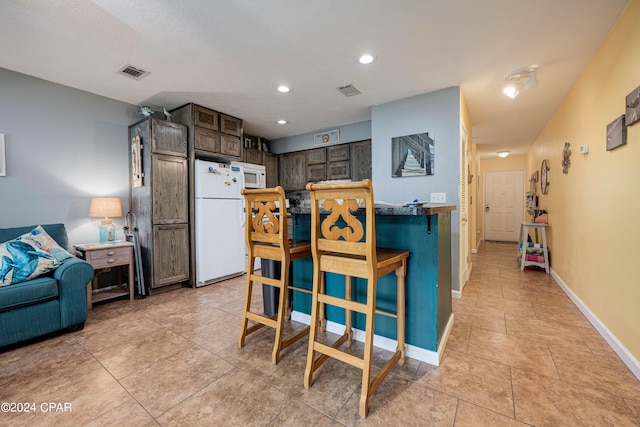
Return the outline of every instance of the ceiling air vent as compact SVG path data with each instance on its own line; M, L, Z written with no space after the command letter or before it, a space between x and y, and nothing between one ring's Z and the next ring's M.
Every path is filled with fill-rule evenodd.
M132 78L138 80L149 74L149 73L141 69L132 66L127 64L121 69L117 72Z
M343 86L337 88L337 90L347 97L355 96L356 95L361 94L361 92L351 84Z

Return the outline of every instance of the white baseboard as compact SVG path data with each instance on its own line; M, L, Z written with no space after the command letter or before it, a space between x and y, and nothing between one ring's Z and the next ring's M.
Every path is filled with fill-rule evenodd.
M432 351L409 344L405 345L406 356L435 366L439 366L445 347L447 341L453 326L454 315L452 314L447 324L440 344L437 352ZM374 335L373 346L394 352L396 352L397 341L386 337ZM292 310L291 316L291 320L308 325L310 324L310 315ZM345 329L344 325L331 321L327 321L326 330L334 334L342 335ZM355 341L364 342L364 331L354 328L353 336Z
M483 241L483 238L480 238L477 243L477 245L475 249L472 248L471 252L474 254L477 254L478 252L478 250L482 241Z
M468 282L469 278L470 278L473 267L473 263L472 261L469 265L468 269L466 270L464 284L463 282L461 288L458 292L458 290L452 290L452 297L456 299L461 299L462 297L462 292L464 288Z
M581 300L566 284L552 268L550 271L551 275L561 288L574 303L592 325L618 355L636 377L640 380L640 363L617 338L604 324Z

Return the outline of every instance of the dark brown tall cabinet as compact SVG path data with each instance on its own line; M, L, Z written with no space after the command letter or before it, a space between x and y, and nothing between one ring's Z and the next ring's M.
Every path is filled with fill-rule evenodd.
M187 126L150 118L129 126L130 202L131 210L135 213L139 232L142 263L146 287L153 289L188 281L190 277L189 222L188 200L189 192L187 154Z
M184 207L189 210L189 217L191 236L188 249L192 255L189 268L191 280L191 287L195 286L196 276L196 241L197 237L195 231L195 190L194 163L196 159L201 159L226 163L234 160L243 161L243 147L242 143L243 127L242 120L193 103L189 103L170 111L174 122L187 126L187 143L185 147L188 166L188 192L188 198L184 200Z

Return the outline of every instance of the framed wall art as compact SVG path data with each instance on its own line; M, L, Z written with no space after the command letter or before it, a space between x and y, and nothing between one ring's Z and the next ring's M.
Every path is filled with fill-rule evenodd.
M133 187L139 187L143 186L143 178L141 153L142 145L141 139L139 135L132 138L131 145L131 167L132 183Z
M606 150L610 151L621 146L626 144L626 136L625 115L622 115L607 125L607 129Z
M339 129L335 130L324 132L314 134L314 145L318 145L338 143L340 139L339 138Z
M640 87L636 88L636 89L626 96L625 103L626 108L625 113L625 118L626 126L629 126L639 121L640 121Z
M434 175L435 170L434 166L435 154L435 139L429 136L428 132L424 133L397 137L393 137L391 147L392 177L400 177L421 176Z

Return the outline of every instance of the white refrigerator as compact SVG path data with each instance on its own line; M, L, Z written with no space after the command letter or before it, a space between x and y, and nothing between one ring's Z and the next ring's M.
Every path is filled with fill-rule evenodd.
M245 244L243 198L240 192L243 187L244 175L240 166L222 164L199 160L194 162L195 186L196 284L199 287L243 274L246 269L245 262Z

